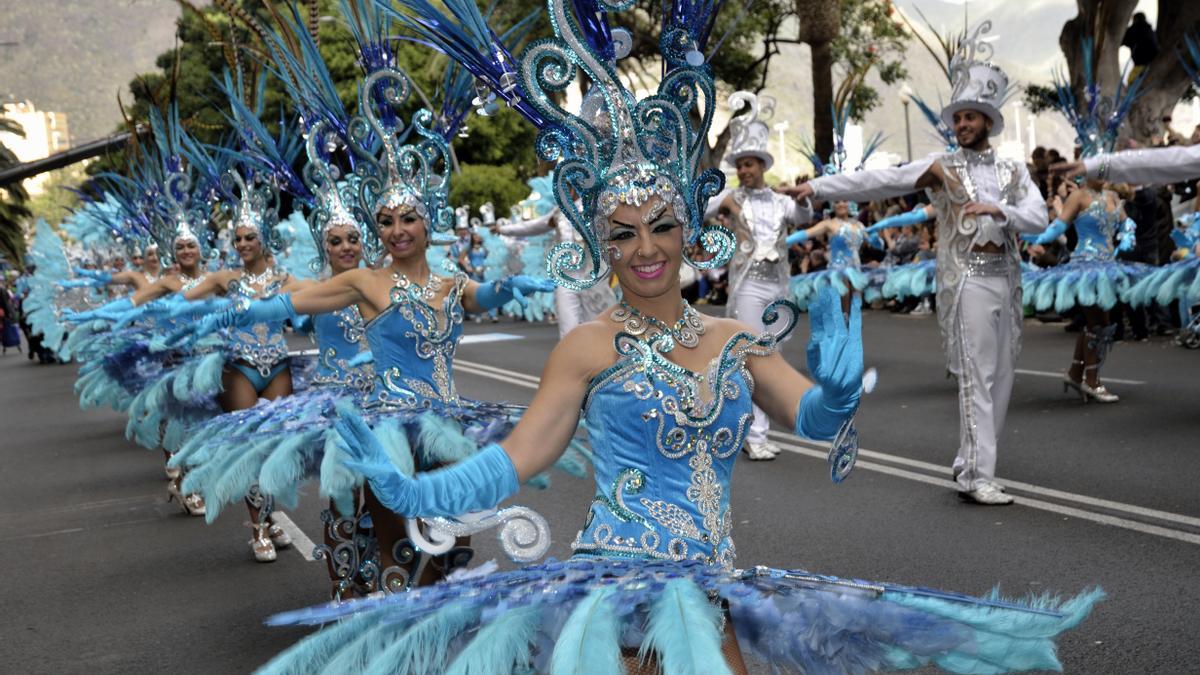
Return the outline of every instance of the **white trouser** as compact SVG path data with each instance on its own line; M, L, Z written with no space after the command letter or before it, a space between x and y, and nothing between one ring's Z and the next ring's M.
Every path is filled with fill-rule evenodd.
M554 292L557 322L560 340L575 327L590 319L585 317L581 298L579 293L562 287L555 287Z
M957 482L960 490L971 491L994 478L997 458L997 440L1004 424L1013 384L1015 366L1012 348L1014 320L1010 284L1005 276L969 277L965 280L958 305L956 323L961 356L959 365L960 445L953 467L958 474Z
M784 296L786 290L781 284L754 279L743 279L733 291L730 297L731 316L751 327L757 334L766 330L762 320L762 314L767 305ZM747 434L747 441L753 443L766 443L770 420L760 407L753 405L754 419Z

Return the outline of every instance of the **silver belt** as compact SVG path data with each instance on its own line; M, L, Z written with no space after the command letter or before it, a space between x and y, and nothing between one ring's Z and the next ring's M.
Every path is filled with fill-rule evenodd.
M751 279L767 281L776 281L780 276L778 266L784 263L782 261L757 260L750 263L747 271L746 278Z
M968 255L965 270L965 277L984 277L1007 276L1010 270L1011 264L1007 253L995 253L979 251L971 251Z

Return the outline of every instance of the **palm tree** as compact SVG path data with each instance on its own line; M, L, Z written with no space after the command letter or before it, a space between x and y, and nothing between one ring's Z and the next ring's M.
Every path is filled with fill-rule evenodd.
M33 215L25 205L29 196L19 182L0 187L0 256L7 258L18 269L22 268L25 246L23 222ZM21 163L14 153L0 142L0 170ZM21 126L13 120L0 116L0 133L5 131L24 138L24 132Z

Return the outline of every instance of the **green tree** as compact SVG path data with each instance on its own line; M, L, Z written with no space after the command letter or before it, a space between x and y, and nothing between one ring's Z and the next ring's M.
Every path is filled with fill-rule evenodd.
M20 183L11 183L0 187L0 255L8 259L17 269L23 269L23 259L25 250L24 225L31 214L27 206L28 195ZM21 163L13 152L0 142L0 171ZM24 138L24 131L18 123L0 115L0 132L7 132Z
M45 219L47 223L56 228L80 203L80 199L76 192L89 178L82 164L75 164L50 172L45 183L43 192L31 198L27 204L33 219Z
M460 164L460 170L451 183L450 203L457 205L469 205L474 213L485 203L491 202L494 206L496 214L508 214L511 207L529 195L529 188L519 177L513 164L490 165L486 164Z
M832 106L835 100L834 81L835 70L841 70L846 80L856 80L849 96L854 118L859 119L879 103L878 92L862 80L868 71L874 69L885 84L894 84L908 75L903 62L908 32L894 16L895 10L890 0L794 0L794 10L799 22L796 39L779 41L809 44L811 51L814 112L814 151L823 158L833 153L833 125Z

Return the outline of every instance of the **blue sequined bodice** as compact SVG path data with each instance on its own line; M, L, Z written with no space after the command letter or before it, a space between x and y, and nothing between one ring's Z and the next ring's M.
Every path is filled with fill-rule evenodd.
M356 305L330 313L314 315L313 328L318 351L317 369L312 381L315 386L343 386L365 392L370 390L373 384L373 368L370 364L352 367L347 364L365 348L364 323Z
M279 363L288 359L288 348L283 334L284 321L258 323L243 327L235 327L228 330L227 339L232 358L250 365L266 378ZM246 282L244 276L231 282L228 286L226 295L240 305L247 305L251 302L272 297L277 294L287 280L287 275L277 275L260 290L256 290Z
M729 489L735 459L753 418L751 395L754 383L745 364L747 357L772 353L778 338L770 333L756 337L744 332L735 335L703 374L689 371L665 359L651 344L621 332L616 338L620 360L592 381L582 410L594 456L596 491L584 525L572 545L577 554L680 560L695 559L732 569L735 557Z
M1107 261L1115 258L1114 240L1124 220L1119 209L1108 211L1105 198L1101 193L1085 210L1078 214L1073 223L1079 240L1071 254L1071 260L1082 260L1087 259Z
M849 267L856 268L860 266L859 252L864 241L863 228L856 222L842 221L834 234L830 237L829 246L830 259L829 266L835 269L841 269Z
M375 383L367 404L373 406L427 406L439 403L457 403L458 399L452 376L453 358L462 330L463 311L460 300L467 281L465 274L458 273L449 281L434 276L426 288L397 275L391 292L389 307L366 324L366 338L374 359ZM428 304L442 283L452 283L453 287L437 308Z

